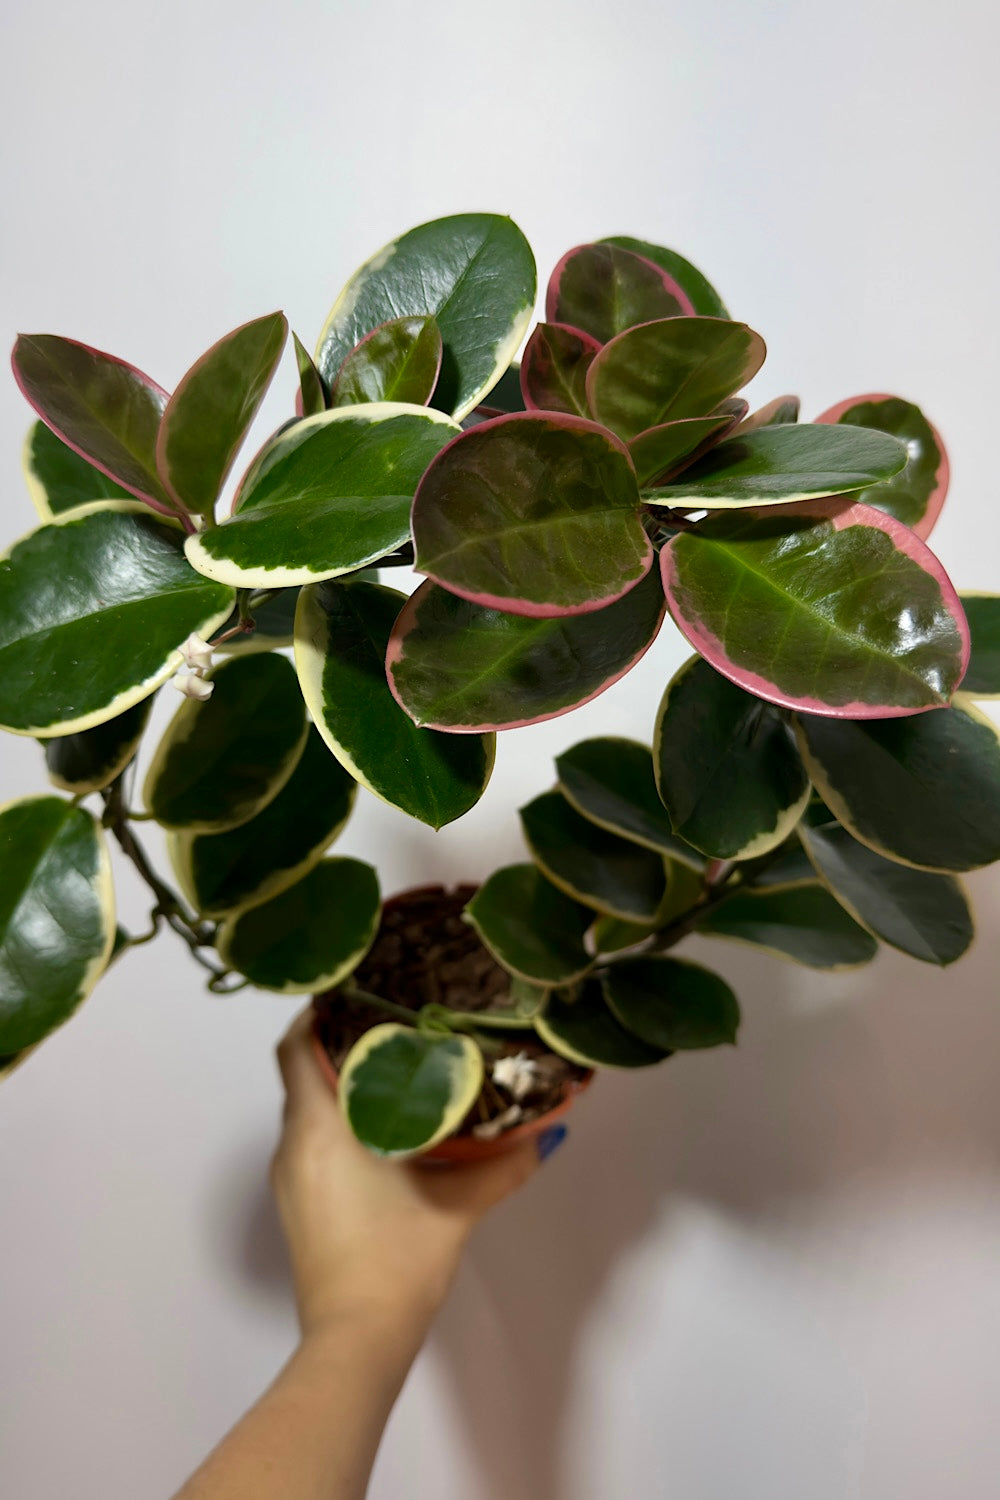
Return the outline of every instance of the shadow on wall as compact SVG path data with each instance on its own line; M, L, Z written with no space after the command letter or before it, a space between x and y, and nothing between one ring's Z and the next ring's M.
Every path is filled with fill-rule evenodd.
M743 1025L740 1047L673 1059L656 1070L604 1075L571 1117L570 1140L515 1201L503 1207L478 1236L433 1339L433 1356L452 1385L490 1499L553 1500L560 1495L561 1433L578 1341L616 1263L670 1214L672 1195L705 1201L749 1224L780 1221L808 1201L857 1185L898 1180L920 1169L994 1164L1000 1151L1000 1099L994 1085L1000 1043L1000 988L995 933L1000 923L1000 879L986 874L971 883L982 937L956 969L942 971L886 951L871 968L836 976L819 975L728 943L687 944L685 952L723 971L742 999ZM229 1252L242 1278L288 1298L284 1251L256 1152L254 1166L227 1199Z

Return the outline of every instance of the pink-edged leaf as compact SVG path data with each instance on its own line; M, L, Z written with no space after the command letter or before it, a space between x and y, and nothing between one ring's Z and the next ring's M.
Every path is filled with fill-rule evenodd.
M609 341L591 363L587 376L587 399L595 419L627 441L649 428L670 422L712 414L723 400L732 396L758 372L766 355L765 341L745 324L704 317L677 317L653 321L631 328Z
M299 388L296 394L295 403L296 416L305 417L319 414L327 408L327 403L325 387L319 372L309 354L297 335L293 333L293 343L299 377Z
M386 661L390 686L398 702L418 725L469 734L519 727L561 716L604 692L635 665L656 638L666 610L657 570L653 570L624 597L596 613L535 619L484 608L427 582L404 605L391 635Z
M163 413L156 444L156 462L163 484L176 503L195 513L211 516L225 479L257 413L279 363L287 335L287 321L280 311L243 324L208 349L182 378Z
M777 511L748 511L713 514L692 531L675 536L661 551L661 569L670 612L686 638L723 675L765 700L816 714L856 719L910 715L946 705L965 672L969 654L969 631L959 599L939 561L909 529L875 508L842 499L806 502Z
M940 434L916 405L896 396L874 393L849 398L829 408L814 420L819 423L841 424L877 430L895 436L906 444L909 459L904 469L890 479L864 490L864 501L901 521L925 541L931 533L946 499L950 476L948 457Z
M800 399L793 395L785 395L774 399L746 417L736 430L735 436L767 426L793 424L799 421L800 407Z
M749 405L736 397L721 404L716 412L702 418L691 418L665 424L645 430L629 441L628 447L635 466L640 487L664 482L681 468L693 462L728 434L746 413Z
M526 409L562 412L585 417L589 415L586 398L586 376L590 363L602 346L597 340L577 329L557 323L541 323L536 326L524 350L520 370L521 388Z
M13 374L21 391L40 417L65 444L118 484L162 513L176 514L179 508L164 487L156 469L156 441L161 418L168 401L168 393L137 368L116 357L76 341L53 335L19 335L12 354Z
M414 405L428 405L437 384L442 362L443 347L440 329L433 315L396 318L386 322L366 335L347 356L338 373L331 392L331 406L337 406L376 402L399 402Z
M634 471L625 446L598 424L569 414L530 412L495 418L463 433L443 448L424 473L411 509L416 570L475 603L527 616L569 615L600 610L635 586L651 567L652 547L638 514L639 498Z
M579 245L566 253L558 263L549 280L546 297L546 321L575 327L603 344L626 329L653 320L694 313L693 303L676 280L666 271L641 255L608 243Z

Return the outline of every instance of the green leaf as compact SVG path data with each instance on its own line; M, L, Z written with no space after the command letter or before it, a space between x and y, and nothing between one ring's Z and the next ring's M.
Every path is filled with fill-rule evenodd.
M962 677L967 647L966 627L958 598L940 563L919 539L880 510L832 499L780 512L711 515L693 531L673 537L661 551L661 568L671 614L688 640L717 670L764 699L793 708L855 718L917 713L946 703Z
M850 398L829 409L816 419L819 423L839 424L854 429L868 429L889 434L903 441L906 451L906 465L894 475L869 488L864 495L864 502L885 511L926 539L932 530L946 498L949 481L949 463L941 436L916 405L900 398L881 393Z
M556 759L560 790L578 812L599 826L649 848L671 855L700 870L704 864L704 857L674 833L670 819L657 791L652 753L649 748L629 739L614 737L596 737L577 743Z
M658 854L597 826L579 814L558 790L540 795L519 811L524 833L532 854L550 881L578 901L629 921L645 922L654 919L666 888L662 858Z
M341 1071L339 1091L343 1110L356 1139L381 1156L398 1158L425 1151L458 1129L483 1087L484 1067L481 1051L471 1038L458 1035L431 1035L397 1024L383 1023L368 1030L347 1054Z
M293 332L293 343L299 377L299 391L297 403L297 414L306 417L321 414L327 407L326 393L323 381L311 357L297 336Z
M727 410L725 402L718 412L709 416L670 422L647 429L631 439L628 446L640 487L651 484L660 477L690 461L732 427L746 408L746 402L729 402L733 409ZM644 495L645 499L656 499L656 492L652 496Z
M562 256L549 281L546 298L546 320L575 328L604 344L623 331L637 325L693 312L693 306L673 278L654 262L608 242L579 245Z
M591 978L571 996L554 990L543 1011L535 1020L535 1029L544 1043L558 1054L586 1067L635 1068L657 1064L670 1054L668 1050L644 1042L622 1026L608 1007L600 981Z
M778 889L737 891L706 911L697 923L697 930L705 935L730 938L811 967L830 970L857 967L868 963L878 951L875 939L856 923L824 886L817 884Z
M500 417L463 433L433 460L418 487L411 513L417 570L461 596L479 604L529 616L571 614L596 610L620 597L648 572L653 552L638 513L639 498L634 471L625 448L596 424L563 414L534 412Z
M0 809L0 1054L7 1060L35 1044L65 1021L90 993L108 962L116 934L110 864L101 827L88 811L50 796L21 799Z
M221 961L249 978L259 988L284 993L318 993L337 986L358 966L377 934L381 909L377 875L370 865L348 858L329 858L315 865L303 878L270 899L241 909L222 924L216 940Z
M600 242L621 247L646 258L663 269L677 282L691 302L696 314L716 318L729 319L729 314L718 294L700 271L680 254L664 247L628 236L611 236Z
M535 865L525 863L502 868L492 873L465 908L466 916L494 957L516 977L541 985L564 984L583 976L592 964L582 942L592 915L546 879Z
M168 399L166 392L134 366L81 343L52 335L20 335L15 344L12 359L15 379L27 400L57 436L122 487L158 509L173 512L175 508L158 475L155 456L158 427Z
M186 372L163 412L156 445L156 467L168 493L180 507L211 517L223 484L261 404L279 362L288 332L285 316L277 312L242 325L214 345Z
M880 939L919 960L944 966L955 961L968 949L974 934L972 915L961 883L952 876L918 870L889 860L858 842L830 816L826 809L818 809L816 818L804 819L799 831L802 842L817 874L848 913Z
M459 736L418 728L391 695L386 681L385 654L393 625L405 596L377 584L355 582L322 584L303 591L296 623L296 668L309 711L328 747L354 778L380 798L437 829L461 816L479 800L491 776L495 753L495 736Z
M519 364L513 363L504 371L490 391L485 401L477 407L476 414L484 420L491 416L526 410L526 405L522 390Z
M231 829L255 816L277 795L293 773L308 734L305 711L294 670L286 659L275 654L235 657L212 671L213 694L204 701L185 699L167 727L149 767L144 786L145 804L162 827L216 833Z
M318 342L317 364L323 377L331 386L345 358L368 333L401 314L435 316L445 346L442 368L434 399L437 406L460 420L478 404L507 368L525 333L534 304L536 285L534 258L522 232L507 218L489 214L462 214L421 225L383 248L352 276L334 306Z
M971 637L971 655L967 671L961 683L962 691L978 698L1000 697L1000 595L968 592L959 596L965 613Z
M181 888L193 906L204 915L218 917L271 896L295 883L317 862L345 825L353 806L357 784L330 753L315 726L310 726L304 749L287 783L259 813L230 831L216 834L173 833L168 840L168 851Z
M179 649L191 632L204 636L216 629L231 612L233 590L205 579L190 567L182 552L182 534L177 527L152 516L135 502L99 502L98 507L76 510L20 540L0 562L0 725L16 733L45 737L79 731L114 718L149 695L178 668L183 658Z
M446 417L428 409L395 404L373 403L356 407L343 407L293 424L268 444L252 465L240 487L233 518L188 540L189 561L205 576L241 586L273 588L309 583L357 570L394 550L410 537L410 508L418 482L431 459L460 429Z
M670 422L707 415L749 381L765 360L765 342L745 324L710 318L682 317L650 322L617 335L594 359L587 374L587 397L595 418L627 441L647 429Z
M475 1011L476 1025L494 1029L524 1030L529 1027L546 1002L550 987L511 975L509 992L492 1000L488 1008Z
M48 776L53 785L76 795L82 795L103 789L111 784L134 758L149 718L153 700L151 695L115 718L93 727L67 736L52 737L43 742Z
M430 401L439 376L442 360L442 340L438 324L432 316L395 318L369 333L346 358L333 385L331 404L335 407L370 402L394 402L424 405Z
M394 628L387 655L390 684L398 700L417 724L466 732L516 727L553 718L599 695L633 667L653 642L663 620L662 587L654 570L622 598L601 611L575 616L536 618L498 612L462 599L433 584L424 584L406 603Z
M283 589L252 608L253 630L233 636L217 645L215 649L226 655L254 654L292 645L294 636L294 622L300 589L293 587ZM223 635L239 622L239 614L237 609L222 626Z
M538 323L524 349L520 370L521 387L525 406L530 409L568 413L583 417L589 416L585 385L587 369L600 347L597 340L575 328L555 323Z
M717 859L752 859L783 843L800 818L809 798L810 785L792 734L778 710L721 676L701 657L691 657L668 685L657 714L653 755L659 792L677 835L709 857Z
M614 1016L629 1031L647 1044L667 1052L700 1049L735 1043L741 1015L736 997L720 976L697 964L666 956L641 956L619 961L607 969L601 978L605 999Z
M65 512L101 499L132 499L131 493L96 468L64 442L41 421L36 421L29 430L23 454L24 473L32 501L43 522L51 521Z
M785 395L774 399L749 415L741 422L737 432L741 434L770 426L792 424L798 422L800 413L800 398L793 395Z
M677 508L721 509L782 504L863 489L900 470L906 463L906 448L890 435L839 427L803 424L791 426L767 426L720 443L672 482L644 495L645 500Z
M803 758L813 782L836 819L860 841L890 859L922 869L959 872L988 865L1000 858L1000 733L995 725L969 702L910 718L858 722L833 720L802 714L795 721Z

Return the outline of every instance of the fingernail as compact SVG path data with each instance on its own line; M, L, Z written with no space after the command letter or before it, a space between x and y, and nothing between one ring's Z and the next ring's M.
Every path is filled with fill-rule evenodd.
M567 1127L560 1123L551 1126L539 1135L537 1142L537 1149L539 1160L543 1162L562 1144L568 1133Z

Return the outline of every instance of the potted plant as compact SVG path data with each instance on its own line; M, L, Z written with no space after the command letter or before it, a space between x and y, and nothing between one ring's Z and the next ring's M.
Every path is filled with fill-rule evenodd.
M549 279L544 315L514 366L536 299L534 258L509 219L472 213L420 226L378 253L347 282L310 357L297 337L295 413L257 451L221 517L222 489L284 350L287 323L277 312L227 334L194 364L171 395L124 361L61 337L18 338L14 375L39 418L28 435L25 471L41 523L0 561L0 725L40 741L54 792L0 809L0 1056L9 1071L72 1014L116 955L172 927L221 992L246 985L317 996L317 1039L355 1134L383 1153L497 1151L553 1117L597 1067L637 1067L735 1039L740 1011L726 982L673 950L691 933L743 941L820 969L868 963L881 940L923 961L948 965L968 947L973 923L958 874L1000 859L1000 738L973 700L1000 695L1000 595L958 595L926 541L947 492L948 463L939 434L912 402L882 394L856 397L801 425L791 396L752 412L740 393L761 367L766 349L687 260L659 246L621 237L571 249ZM651 646L668 613L695 653L666 686L647 744L591 737L558 757L555 784L520 810L531 860L494 872L479 889L413 891L384 905L370 865L326 853L349 816L358 785L436 830L476 803L491 776L497 732L564 714L613 685ZM128 935L115 924L108 836L152 891L149 931ZM148 764L138 813L134 763L157 690L171 678L185 694ZM153 864L136 829L142 818L165 829L172 878ZM425 577L410 597L379 580L404 565Z

